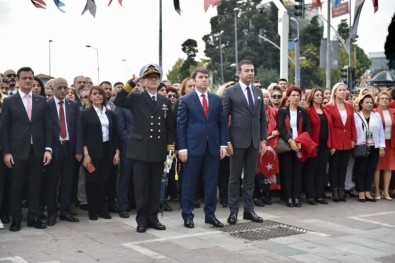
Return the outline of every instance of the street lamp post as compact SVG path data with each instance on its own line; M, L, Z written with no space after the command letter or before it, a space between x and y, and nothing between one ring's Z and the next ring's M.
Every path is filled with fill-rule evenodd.
M237 24L237 17L238 13L240 10L239 8L235 8L233 9L234 13L234 15L235 25L234 23L235 29L235 58L236 68L238 64L238 41Z
M296 27L297 33L295 44L295 85L299 87L300 87L301 82L300 77L300 59L299 40L300 33L299 28L299 23L297 19L293 17L290 17L290 21L291 20L296 23Z
M224 82L224 77L223 60L222 43L222 37L223 31L222 31L218 33L213 36L218 37L219 41L220 49L220 60L221 76L221 84L225 83Z
M122 62L125 62L125 80L129 79L128 78L127 74L128 76L127 71L127 59L122 59Z
M99 53L98 48L94 47L90 45L86 45L87 48L92 48L96 50L97 62L97 79L98 83L97 83L99 86L100 82L100 77L99 62Z
M49 40L49 65L48 63L49 67L49 76L51 76L51 45L53 41L54 40Z

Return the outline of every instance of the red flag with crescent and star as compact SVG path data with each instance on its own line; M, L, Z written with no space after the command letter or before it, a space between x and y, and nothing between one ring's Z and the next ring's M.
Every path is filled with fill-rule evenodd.
M275 151L278 137L272 137L267 140L266 149L264 153L259 153L258 157L257 166L257 175L262 174L264 177L262 184L269 185L269 190L276 190L281 189L279 178L279 173L278 156L276 150Z

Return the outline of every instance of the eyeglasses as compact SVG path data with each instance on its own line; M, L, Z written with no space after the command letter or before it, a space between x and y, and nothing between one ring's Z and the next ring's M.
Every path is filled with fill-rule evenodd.
M256 88L261 89L262 87L263 86L257 85L255 85Z
M15 78L16 76L16 74L7 74L6 77L11 78Z
M283 97L280 95L272 95L272 98L275 99L280 99Z
M145 76L144 79L157 80L161 79L160 78L159 75L153 74L152 74Z
M391 100L387 97L381 97L380 100Z
M166 96L170 99L171 98L177 98L177 95L173 94L169 94Z

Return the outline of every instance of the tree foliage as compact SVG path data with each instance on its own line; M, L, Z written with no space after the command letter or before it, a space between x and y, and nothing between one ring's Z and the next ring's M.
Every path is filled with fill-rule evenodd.
M181 80L191 75L191 68L196 67L197 63L195 59L198 52L197 46L197 41L192 39L187 39L182 45L182 50L187 56L187 58L183 63L181 67L179 72Z
M184 59L180 58L179 58L173 66L172 69L168 71L167 75L167 79L171 81L173 83L181 83L182 80L180 76L180 71L181 67L184 62Z
M390 24L388 27L388 33L384 47L385 53L385 55L388 61L389 61L388 66L390 69L395 70L395 12Z

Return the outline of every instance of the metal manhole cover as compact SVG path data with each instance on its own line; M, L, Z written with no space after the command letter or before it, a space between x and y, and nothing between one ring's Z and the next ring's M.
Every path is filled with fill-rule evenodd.
M289 225L268 220L266 220L262 223L242 223L234 225L227 225L222 228L216 228L219 230L228 233L232 236L245 239L252 241L265 239L266 240L274 238L281 237L289 236L308 232L308 230L301 228Z

